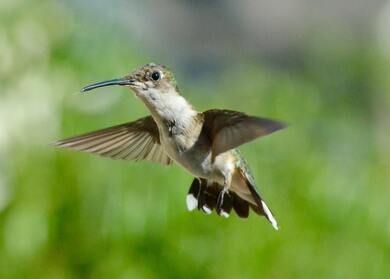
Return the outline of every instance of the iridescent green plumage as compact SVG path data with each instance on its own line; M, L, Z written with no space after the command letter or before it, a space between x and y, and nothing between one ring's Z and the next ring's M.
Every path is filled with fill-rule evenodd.
M243 156L238 148L237 148L233 150L232 151L236 159L235 164L237 168L242 170L245 174L251 185L253 185L255 188L255 183L253 175L248 163L247 162Z

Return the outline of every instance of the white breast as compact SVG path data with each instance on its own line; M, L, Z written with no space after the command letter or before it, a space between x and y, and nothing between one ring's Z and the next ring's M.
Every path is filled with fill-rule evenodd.
M214 164L219 162L218 157L212 164L211 159L210 147L207 140L199 138L202 129L201 125L194 125L194 119L198 113L183 97L174 92L161 92L153 88L149 88L147 94L146 91L142 97L150 110L159 128L161 144L163 145L167 155L179 165L183 167L194 176L207 178L213 180L220 179L221 170L219 170L219 165ZM174 123L174 134L166 125L170 122Z

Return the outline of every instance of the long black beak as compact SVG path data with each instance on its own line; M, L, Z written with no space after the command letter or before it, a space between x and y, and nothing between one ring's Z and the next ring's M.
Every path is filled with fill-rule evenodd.
M125 78L121 78L119 79L115 79L99 82L94 84L88 85L82 88L81 91L83 93L97 88L102 87L114 85L122 85L120 86L132 85L133 83L133 81Z

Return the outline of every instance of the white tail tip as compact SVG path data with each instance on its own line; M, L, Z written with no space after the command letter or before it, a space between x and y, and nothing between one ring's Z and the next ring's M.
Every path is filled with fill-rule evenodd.
M187 207L189 211L193 211L198 206L198 202L196 198L191 194L188 194L186 198L186 201Z
M264 201L261 201L263 208L267 218L270 222L272 226L273 226L275 230L278 230L279 229L278 226L276 219L274 217L268 207L265 203Z
M211 214L212 212L212 210L206 206L205 205L202 207L204 212L207 214Z
M229 217L229 213L223 210L221 210L220 215L221 216L225 218L228 218Z

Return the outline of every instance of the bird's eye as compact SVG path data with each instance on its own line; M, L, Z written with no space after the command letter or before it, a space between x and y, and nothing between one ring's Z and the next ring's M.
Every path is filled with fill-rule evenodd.
M161 77L160 73L157 71L156 71L151 74L151 78L156 81L160 79Z

